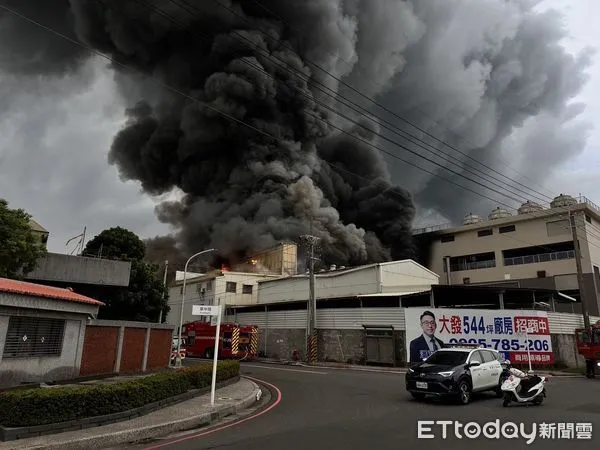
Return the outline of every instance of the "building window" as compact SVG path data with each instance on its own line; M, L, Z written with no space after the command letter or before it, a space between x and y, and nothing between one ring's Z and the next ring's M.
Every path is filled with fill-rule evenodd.
M479 237L489 236L493 234L493 233L492 229L488 229L484 230L481 230L477 233Z
M208 291L212 291L213 287L213 280L209 280L206 285L206 290Z
M16 316L11 316L9 321L3 355L3 358L19 358L53 356L60 356L62 351L63 340L65 325L65 320L32 317Z
M464 278L463 279L463 284L470 284L470 277L466 277Z
M236 293L237 289L235 288L237 287L235 282L226 282L226 292L229 293Z
M245 294L252 294L253 290L253 285L248 285L244 284L242 289L242 293Z
M450 258L450 271L453 272L459 271L483 269L496 267L495 252L487 252L485 253L458 256ZM446 265L444 263L444 272L447 272Z
M511 225L507 226L499 227L499 233L503 233L514 232L516 229L515 225Z
M454 235L443 235L440 240L441 240L442 243L447 242L453 242L455 239Z

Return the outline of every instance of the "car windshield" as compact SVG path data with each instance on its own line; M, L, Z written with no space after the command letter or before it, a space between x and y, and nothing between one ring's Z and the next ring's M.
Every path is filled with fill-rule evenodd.
M466 363L469 352L459 352L439 351L435 351L426 361L427 363L432 364L440 365L455 366Z

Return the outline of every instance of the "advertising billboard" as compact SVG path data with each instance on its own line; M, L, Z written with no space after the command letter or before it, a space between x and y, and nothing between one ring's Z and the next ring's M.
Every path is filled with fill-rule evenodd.
M408 362L412 363L421 361L434 351L447 345L475 344L496 350L502 353L505 358L516 364L528 362L528 350L532 365L549 365L554 363L554 358L547 314L543 311L456 309L430 309L432 308L405 308L406 347Z

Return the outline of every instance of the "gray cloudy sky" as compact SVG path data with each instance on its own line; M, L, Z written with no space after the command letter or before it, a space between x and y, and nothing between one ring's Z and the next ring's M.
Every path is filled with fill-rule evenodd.
M116 167L107 164L107 154L114 136L122 125L124 104L118 95L112 72L106 66L106 60L99 59L88 63L85 69L89 85L80 79L40 79L33 81L21 92L4 92L0 73L0 99L9 106L0 112L0 197L5 197L13 208L24 208L50 232L49 251L64 253L73 249L65 247L66 240L82 232L85 225L89 239L105 228L119 225L130 229L147 238L167 232L166 226L159 223L152 208L158 202L141 193L137 182L120 182ZM558 174L544 183L545 191L553 193L565 192L585 195L600 204L600 128L600 61L597 61L590 74L591 78L580 99L588 104L584 117L593 122L595 126L584 153L574 159ZM573 39L564 43L567 48L575 51L587 45L600 48L600 34L595 23L596 17L600 17L600 2L596 0L547 0L544 7L553 6L565 11ZM42 86L45 93L51 90L55 95L40 96Z

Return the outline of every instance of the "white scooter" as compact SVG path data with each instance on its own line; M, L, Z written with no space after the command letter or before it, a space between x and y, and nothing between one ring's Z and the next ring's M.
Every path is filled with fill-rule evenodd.
M546 377L541 377L531 374L530 375L533 379L533 386L531 381L527 379L529 388L526 385L527 392L523 392L522 379L516 376L511 374L504 382L501 387L501 390L504 394L503 407L508 406L510 402L539 405L541 404L546 396L545 384L549 379Z

